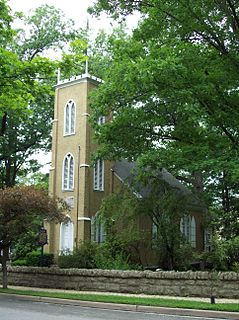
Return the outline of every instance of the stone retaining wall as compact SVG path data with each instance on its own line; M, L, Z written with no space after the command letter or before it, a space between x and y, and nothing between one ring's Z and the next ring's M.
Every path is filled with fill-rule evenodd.
M161 271L157 272L147 271L120 271L77 269L42 268L26 267L9 267L8 272L8 276L9 284L21 286L49 288L70 289L89 291L116 292L127 293L140 293L179 296L188 296L209 297L214 294L216 297L233 298L239 298L239 273L229 272L221 272L217 274L206 272L167 272Z

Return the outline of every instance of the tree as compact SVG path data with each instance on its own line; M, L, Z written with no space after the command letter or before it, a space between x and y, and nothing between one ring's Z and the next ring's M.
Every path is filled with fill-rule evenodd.
M106 228L107 240L110 243L121 243L133 259L138 258L136 262L142 264L140 251L139 248L152 251L156 254L157 264L162 268L168 270L186 268L190 263L193 257L193 250L190 243L183 236L180 229L180 221L185 215L189 215L195 210L203 213L206 209L202 202L192 193L181 185L175 185L165 179L165 170L152 171L147 169L141 170L135 169L128 185L123 184L119 191L110 195L103 200L100 211L100 216ZM151 230L148 225L152 226ZM143 225L140 221L144 221Z
M34 226L36 219L39 220L47 219L51 221L61 221L63 217L63 211L64 207L54 199L50 198L45 191L32 187L22 186L20 187L15 187L3 189L0 189L0 248L3 277L3 288L7 288L7 269L6 264L10 247L16 241Z
M26 28L12 31L15 35L6 42L6 46L2 50L2 60L0 74L0 115L2 118L0 133L0 164L1 186L11 186L15 185L17 176L23 164L26 166L27 162L33 163L27 159L38 150L49 150L50 146L50 141L51 121L53 118L53 103L54 95L52 87L55 83L56 77L56 69L61 66L65 70L67 67L69 73L75 66L72 61L81 62L85 59L82 46L83 41L78 40L78 45L82 44L79 48L77 55L64 53L61 60L54 60L43 57L51 50L57 50L61 49L72 41L80 37L80 31L75 29L72 21L67 21L61 11L51 6L45 5L38 8L28 17L20 16ZM28 167L29 172L32 167Z
M137 10L141 12L143 18L131 36L114 38L109 47L112 55L112 66L105 78L104 84L95 92L92 101L93 116L96 132L96 137L100 145L99 156L109 159L128 158L138 160L141 166L166 167L197 194L205 199L212 208L220 209L220 213L234 211L235 224L239 214L234 204L238 189L236 181L238 177L238 149L239 137L238 126L239 114L237 106L238 102L238 73L239 63L238 45L239 9L236 1L214 1L200 0L192 3L187 1L161 1L157 0L143 1L99 0L92 10L97 14L104 10L115 17L123 16ZM99 114L113 114L112 121L100 127L96 124Z

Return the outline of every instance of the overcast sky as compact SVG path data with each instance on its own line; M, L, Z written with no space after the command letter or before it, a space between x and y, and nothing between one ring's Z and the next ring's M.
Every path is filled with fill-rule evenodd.
M78 27L83 27L86 25L87 17L88 15L90 22L90 28L94 30L104 29L110 31L112 28L111 24L112 20L108 18L105 14L100 17L100 20L87 14L87 8L92 5L97 0L9 0L9 5L13 11L21 11L27 14L31 10L36 8L43 4L48 4L56 7L62 10L67 17L73 19ZM137 18L135 14L127 19L127 25L131 28L135 26L137 22Z

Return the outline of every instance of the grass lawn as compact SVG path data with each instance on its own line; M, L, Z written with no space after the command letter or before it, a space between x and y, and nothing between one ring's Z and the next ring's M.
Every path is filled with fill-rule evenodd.
M36 296L55 298L67 299L98 302L113 303L128 304L135 305L156 306L160 307L183 308L190 309L213 310L218 311L239 312L239 304L235 303L222 303L210 304L210 301L206 302L200 302L196 301L168 299L151 297L139 297L117 296L103 294L98 295L92 294L56 292L36 291L27 290L5 289L0 289L0 293L17 294L21 295Z

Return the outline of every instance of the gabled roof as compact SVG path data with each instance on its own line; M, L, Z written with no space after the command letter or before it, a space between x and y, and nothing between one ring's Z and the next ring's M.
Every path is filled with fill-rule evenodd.
M183 195L188 195L190 199L189 202L189 206L201 211L207 209L204 203L177 179L170 173L164 168L159 169L159 178L163 181L169 186L173 189L179 192ZM116 161L112 169L116 176L123 182L130 186L132 185L133 181L137 174L137 162L129 162L126 160L119 160L121 161ZM146 186L139 186L137 189L137 193L142 197L147 197L150 192L150 185Z

